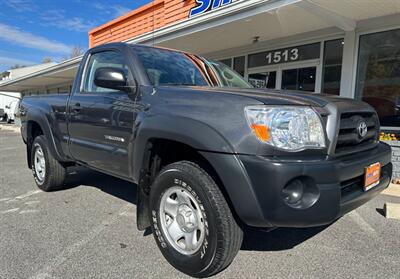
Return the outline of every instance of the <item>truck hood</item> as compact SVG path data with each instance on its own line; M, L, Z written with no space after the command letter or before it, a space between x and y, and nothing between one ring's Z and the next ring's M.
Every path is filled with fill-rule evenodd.
M226 88L214 88L218 93L222 93L238 95L249 98L252 98L265 104L282 105L301 105L317 107L323 107L329 103L343 102L343 98L335 96L325 94L313 93L308 93L296 91L278 90L264 89L255 89L247 88L249 89Z

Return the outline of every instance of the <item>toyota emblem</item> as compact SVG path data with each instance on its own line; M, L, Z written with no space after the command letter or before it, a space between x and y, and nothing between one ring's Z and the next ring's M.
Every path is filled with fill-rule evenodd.
M365 121L360 121L358 124L357 128L358 134L361 139L365 137L367 134L368 130L367 123L366 125Z

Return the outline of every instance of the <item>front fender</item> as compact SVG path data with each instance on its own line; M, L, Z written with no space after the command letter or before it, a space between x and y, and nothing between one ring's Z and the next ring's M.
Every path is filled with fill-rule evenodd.
M137 126L134 145L133 167L134 171L133 176L135 181L138 181L141 167L143 163L146 150L145 146L151 139L164 139L179 142L187 145L199 151L205 151L221 153L234 153L234 149L224 137L217 131L208 125L198 121L189 118L183 117L160 115L155 115L150 117L144 118L138 116L136 126Z
M176 141L187 145L198 151L211 165L217 173L222 182L223 191L226 193L232 208L241 220L250 225L260 225L260 220L263 220L261 209L259 208L256 195L253 190L251 182L243 165L239 159L233 148L229 143L220 133L209 126L198 121L182 117L155 116L146 119L139 124L135 141L134 156L134 175L135 181L140 181L140 170L146 161L147 143L152 139L164 139ZM138 218L139 228L144 229L148 224L148 216L142 214L147 206L147 199L145 195L142 191L139 183Z

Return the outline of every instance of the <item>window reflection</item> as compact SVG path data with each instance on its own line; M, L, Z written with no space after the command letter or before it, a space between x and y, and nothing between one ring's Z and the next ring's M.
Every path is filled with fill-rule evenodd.
M315 92L316 71L316 67L306 67L308 68L291 69L282 71L282 89L289 90L297 90L311 92Z
M358 65L356 87L356 97L365 101L371 105L377 110L380 120L382 126L399 126L400 124L400 29L371 34L364 35L360 37Z
M276 76L277 72L275 71L271 71L273 72L267 72L259 73L249 74L249 83L250 83L256 88L264 88L275 89L276 87Z
M334 40L325 42L324 51L323 71L322 88L322 92L328 94L336 95L340 95L340 86L342 66L343 49L344 41L343 39Z
M234 58L233 69L243 77L245 73L245 56L240 56L242 57L236 57Z

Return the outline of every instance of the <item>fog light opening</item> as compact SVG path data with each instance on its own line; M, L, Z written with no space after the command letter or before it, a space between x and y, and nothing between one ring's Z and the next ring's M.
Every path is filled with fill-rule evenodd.
M319 190L315 183L313 179L308 177L300 177L292 180L288 183L286 185L282 190L282 196L285 203L289 206L293 208L300 209L306 209L310 207L316 203L319 198Z
M296 179L287 185L286 186L283 190L283 194L285 202L290 205L294 206L298 205L301 201L303 197L304 190L304 186L302 182L300 180Z

